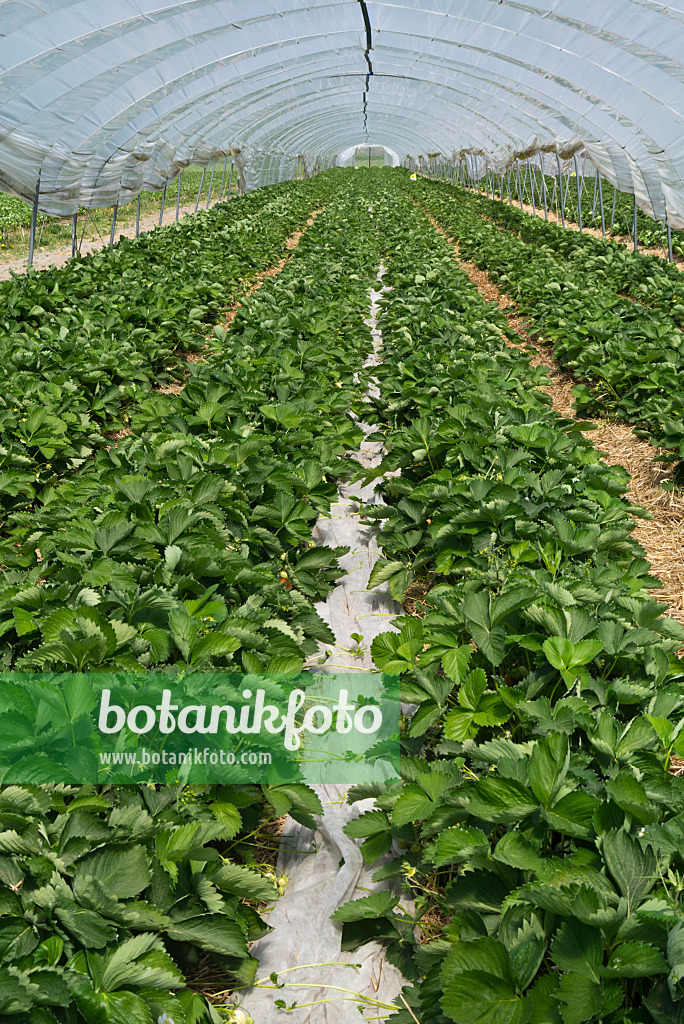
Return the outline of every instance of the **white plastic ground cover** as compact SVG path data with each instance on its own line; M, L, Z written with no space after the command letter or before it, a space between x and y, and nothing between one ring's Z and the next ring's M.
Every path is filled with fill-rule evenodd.
M354 997L361 995L385 1005L392 1003L407 980L385 959L382 945L374 941L349 953L341 953L341 925L330 920L331 914L344 902L390 886L371 880L376 867L364 864L358 844L343 833L346 822L373 807L372 799L352 805L345 803L346 786L315 786L325 810L315 833L288 818L282 837L277 871L288 876L287 888L267 918L274 931L254 945L250 953L261 961L257 979L270 986L269 975L276 972L284 989L252 987L242 998L242 1004L256 1024L275 1021L274 999L283 999L288 1006L295 1001L301 1006L287 1017L295 1024L345 1024L360 1019ZM368 576L380 553L370 530L359 523L357 496L365 502L379 501L372 483L363 487L341 485L339 502L332 506L330 518L319 518L313 537L321 544L350 546L351 551L340 563L347 571L327 600L316 608L332 628L338 642L327 665L316 671L372 669L372 661L368 649L374 636L391 628L391 619L402 611L383 586L368 592ZM376 466L384 454L381 442L365 442L353 456L366 467ZM365 365L375 365L382 339L375 323L381 291L371 290L371 316L367 321L373 333L375 351ZM361 659L342 649L356 647L351 632L363 634L366 651ZM376 428L361 424L367 435ZM385 1017L378 1007L370 1015ZM354 969L343 964L362 965Z
M406 163L433 152L457 159L467 153L486 154L496 170L540 150L567 157L584 148L606 177L657 217L666 216L674 227L684 227L684 0L411 0L115 0L0 0L0 187L33 201L37 186L40 212L64 216L82 206L99 207L130 200L143 188L160 188L191 161L206 165L231 154L240 161L248 188L285 179L302 169L330 167L347 148L370 142L396 151Z

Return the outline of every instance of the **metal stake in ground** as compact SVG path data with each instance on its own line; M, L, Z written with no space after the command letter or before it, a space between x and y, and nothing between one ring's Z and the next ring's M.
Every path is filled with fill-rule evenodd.
M136 207L136 238L140 237L139 236L140 220L140 208L141 196L138 192Z
M176 212L176 222L178 222L179 218L180 203L181 191L181 180L182 172L183 171L179 170L178 179L177 193Z
M225 176L227 165L227 156L225 157L221 180L219 198L218 202L220 203L222 199L224 186Z
M547 187L546 183L544 170L543 165L543 157L540 162L541 168L541 176L543 193L544 205L544 211L545 221L548 221L548 212L547 191Z
M579 233L582 234L582 219L581 196L581 184L579 174L577 159L575 154L574 159L576 182L577 203L578 217Z
M159 224L160 228L162 225L165 204L167 188L167 184L166 181L163 188L162 197L160 211Z
M115 234L116 224L118 209L118 201L114 204L113 211L112 224L111 229L109 246L112 247L114 243L114 238Z
M29 249L27 265L32 266L34 257L36 229L37 225L38 207L40 191L40 171L38 177L36 186L32 211L30 232Z
M206 168L203 168L202 173L200 184L197 197L195 209L195 214L198 211L201 194L202 191Z
M213 180L215 168L215 163L212 163L208 193L206 205L207 211L209 208L211 196Z
M565 228L564 204L564 200L562 182L562 173L560 161L558 153L556 152L559 182L559 200L561 219L562 227Z
M601 222L602 237L606 238L605 237L605 226L604 207L603 203L602 182L602 178L600 174L598 176L599 202L600 204Z
M78 214L77 212L73 214L72 221L72 257L76 256L77 246L77 220Z
M637 229L637 203L636 192L634 192L633 209L633 248L636 252L638 248Z

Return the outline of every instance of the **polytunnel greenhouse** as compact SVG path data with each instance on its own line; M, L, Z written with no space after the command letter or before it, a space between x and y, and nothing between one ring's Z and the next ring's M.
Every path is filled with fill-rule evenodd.
M684 1024L684 3L680 1L336 0L318 2L0 0L0 968L0 1024L577 1024Z

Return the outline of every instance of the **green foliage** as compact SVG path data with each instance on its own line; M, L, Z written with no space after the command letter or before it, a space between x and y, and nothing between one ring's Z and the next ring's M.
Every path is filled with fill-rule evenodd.
M554 356L582 382L574 389L577 411L595 415L609 411L636 425L659 446L672 450L663 460L679 464L684 452L684 401L678 369L684 347L684 284L677 268L656 257L627 251L621 244L566 230L479 195L439 183L421 181L414 184L423 202L449 234L458 239L461 255L485 270L531 322L531 332L553 345Z
M29 413L4 419L6 514L0 541L4 571L0 586L2 665L32 670L182 671L186 668L295 672L333 635L315 610L341 573L337 559L344 550L316 547L311 528L337 496L336 480L350 473L345 450L358 447L363 436L349 409L360 406L365 383L357 377L372 341L364 317L377 264L378 234L369 216L367 186L356 192L352 174L340 173L266 190L145 239L6 286L12 340L34 354L8 382L7 404ZM266 932L254 904L276 896L255 865L253 836L263 820L287 814L311 828L322 810L318 797L302 784L269 787L124 788L4 788L0 797L0 1018L40 1024L151 1024L165 1013L177 1024L218 1021L214 1010L187 985L200 956L209 955L224 974L245 986L254 981L256 965L247 944ZM215 326L204 361L193 364L181 394L151 392L163 366L181 377L174 351L200 347L224 306L240 294L244 303L229 327ZM281 257L287 235L327 202L282 271L247 299L245 281ZM53 708L56 727L65 728L77 717L84 697L76 683L65 706ZM124 408L131 433L114 443L104 435L122 424ZM4 715L6 739L17 743L20 723ZM74 345L73 316L85 332Z
M398 194L382 314L384 361L375 369L380 392L363 414L375 422L388 452L377 472L384 503L367 506L365 516L376 525L385 560L377 575L390 579L404 569L423 585L423 618L397 618L397 633L382 634L371 647L378 668L402 673L402 697L417 707L403 734L402 783L376 795L375 808L347 826L370 862L385 856L377 877L402 877L416 908L411 916L396 905L340 908L345 944L381 937L391 958L415 984L392 1020L464 1024L586 1024L647 1024L681 1017L680 944L683 861L684 782L667 771L670 754L679 747L684 678L678 651L684 632L648 592L658 585L631 534L640 511L625 503L626 473L602 463L578 424L555 415L538 386L545 378L520 352L507 346L507 323L495 306L485 304L453 260L451 247ZM445 923L439 938L418 946L412 928L437 907ZM434 211L444 189L431 183L410 184ZM404 849L388 864L390 839Z
M184 971L192 967L202 952L211 954L225 971L244 978L256 967L248 952L248 940L265 931L258 914L241 900L272 900L276 891L257 871L231 864L218 852L229 838L238 842L249 830L264 799L256 789L234 809L236 826L225 825L225 811L232 791L210 786L190 793L181 788L121 787L99 792L92 787L37 788L9 786L0 793L0 877L5 886L0 901L0 976L6 976L0 992L0 1015L31 1014L26 1020L128 1022L144 1024L166 1012L179 1024L186 1022L184 1007L188 1002ZM197 1020L214 1021L213 1012L202 998Z

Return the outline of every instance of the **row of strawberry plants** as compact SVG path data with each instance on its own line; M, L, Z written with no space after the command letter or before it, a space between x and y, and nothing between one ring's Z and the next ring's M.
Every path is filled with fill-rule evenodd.
M426 613L422 619L403 615L371 648L377 668L402 675L402 698L418 707L404 729L401 784L384 788L356 787L352 798L375 796L375 808L346 826L370 863L387 854L394 839L404 850L380 867L375 877L404 879L417 911L409 914L389 892L353 900L336 912L348 948L374 937L388 942L387 955L412 982L394 1019L399 1024L586 1024L670 1024L683 1018L684 919L679 902L684 868L684 782L667 772L684 705L684 672L677 654L684 631L647 592L656 585L633 533L635 512L622 497L629 479L622 469L605 465L574 421L559 418L537 386L543 378L522 354L506 345L507 323L494 305L485 303L455 262L450 246L398 195L382 315L384 361L376 370L381 392L364 417L374 417L388 452L378 471L385 505L366 509L386 555L371 575L371 585L386 579L397 600L419 583ZM427 913L442 922L439 937L418 945L413 934Z
M334 636L313 608L313 600L324 598L340 573L335 550L315 546L310 531L317 514L329 511L337 477L347 474L345 447L357 447L363 435L348 414L362 392L354 376L372 343L364 318L377 262L377 224L368 213L369 194L354 178L341 184L284 269L247 300L228 331L216 331L213 351L179 395L155 395L140 403L131 419L133 433L40 496L32 510L13 513L1 556L6 568L0 594L4 666L31 670L180 671L186 668L296 672L321 641L334 642ZM6 787L0 793L0 1014L10 1024L149 1024L165 1014L177 1024L219 1020L215 1011L186 985L185 973L202 953L243 986L253 982L256 966L246 944L266 931L254 902L273 898L273 885L234 859L255 860L248 841L270 806L272 816L289 813L312 828L320 800L302 784L260 787ZM36 781L48 781L51 750L73 723L56 711L49 723L39 722L30 736L16 717L3 716L2 741L31 751Z
M566 367L591 386L579 385L574 390L578 412L601 414L607 410L632 423L658 444L674 450L671 460L678 462L684 453L684 399L678 369L684 348L684 338L678 328L658 311L617 295L612 287L583 272L546 247L535 247L494 226L478 213L469 194L438 183L420 181L415 193L422 204L459 244L461 255L487 271L494 282L518 304L518 308L533 323L529 333L537 334L552 343L555 356Z
M38 488L57 479L63 471L78 467L94 450L109 443L104 433L127 425L131 406L152 388L183 376L183 354L202 347L207 331L258 271L266 269L282 255L285 238L303 224L334 184L334 174L311 181L290 183L266 188L173 225L74 260L62 268L25 275L0 284L2 306L0 358L9 370L0 397L0 493L5 508L29 504Z
M566 259L569 270L609 284L616 292L626 294L645 305L655 307L663 317L671 318L680 326L684 321L684 279L677 267L654 256L629 250L625 246L607 239L598 239L591 235L565 230L557 224L543 221L514 207L481 197L475 204L483 215L516 234L525 242L537 246L544 246Z
M79 472L42 491L31 508L8 515L0 551L6 574L0 593L4 667L140 670L154 664L237 663L249 671L297 667L327 631L312 612L311 599L324 597L336 574L334 553L310 548L312 523L336 495L335 478L345 471L344 450L357 447L362 434L347 414L358 387L353 377L371 341L362 317L377 244L365 237L367 218L343 192L307 232L287 267L246 302L228 331L215 330L215 350L205 362L194 364L181 394L148 395L131 411L131 434L85 462Z

